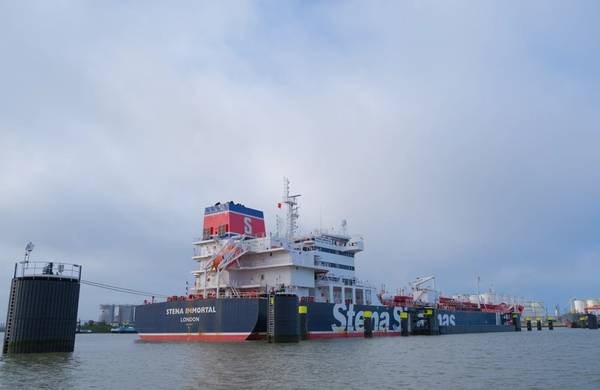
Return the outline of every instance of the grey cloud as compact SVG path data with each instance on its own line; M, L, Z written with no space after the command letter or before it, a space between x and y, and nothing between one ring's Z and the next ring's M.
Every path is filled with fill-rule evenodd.
M573 294L596 295L590 275L598 272L598 155L597 150L598 46L593 3L578 2L576 7L544 2L531 5L395 3L366 6L362 3L269 6L251 3L236 7L189 3L178 7L129 3L21 3L2 5L0 83L5 86L0 93L0 245L3 275L7 275L27 240L35 241L37 258L60 258L83 263L87 279L179 294L192 268L190 240L200 232L203 207L217 201L234 200L265 210L270 227L274 227L274 206L280 195L282 175L291 176L293 188L302 194L302 228L336 225L348 218L350 230L365 235L367 249L357 260L363 278L398 288L417 275L435 273L446 293L473 290L475 274L501 291L563 303ZM98 302L137 300L86 289L82 293L81 317L95 318ZM9 279L0 280L0 312L4 311Z

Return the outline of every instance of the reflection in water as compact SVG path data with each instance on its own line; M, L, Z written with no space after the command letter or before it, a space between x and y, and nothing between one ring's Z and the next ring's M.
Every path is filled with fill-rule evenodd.
M136 335L94 334L77 336L75 353L6 355L0 357L0 388L49 388L69 389L104 388L127 389L152 388L165 389L292 388L296 389L343 388L433 388L456 389L505 388L556 388L573 387L600 388L600 331L559 329L552 331L441 336L437 337L420 336L365 339L359 338L302 342L298 344L268 344L264 342L226 343L135 343ZM587 364L581 364L581 350L586 350Z
M27 387L27 383L35 383L41 386L52 388L62 388L64 383L70 383L74 381L73 375L77 375L77 370L81 363L77 357L73 356L73 353L45 353L43 354L9 354L0 356L0 378L13 378L17 381L20 386Z

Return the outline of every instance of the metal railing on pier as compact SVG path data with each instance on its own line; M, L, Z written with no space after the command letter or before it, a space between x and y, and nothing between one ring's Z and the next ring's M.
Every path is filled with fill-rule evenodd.
M59 262L55 262L51 261L47 262L33 262L27 261L25 262L19 262L15 264L14 273L14 277L30 277L41 276L45 277L68 278L80 280L81 278L81 265Z

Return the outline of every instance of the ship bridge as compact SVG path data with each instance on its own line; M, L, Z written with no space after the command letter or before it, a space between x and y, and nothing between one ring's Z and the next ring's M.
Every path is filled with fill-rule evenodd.
M289 196L289 188L286 182L282 204L288 206L285 232L278 231L274 236L266 236L262 212L231 202L216 205L206 209L210 218L205 217L203 236L194 242L193 259L197 261L199 266L193 273L196 279L191 293L205 296L253 296L274 290L295 294L302 298L327 302L373 304L378 300L374 287L356 278L354 261L355 255L364 249L363 237L346 235L344 221L342 234L318 231L302 235L296 234L297 204L297 195ZM242 225L232 222L237 217L232 214L242 214Z

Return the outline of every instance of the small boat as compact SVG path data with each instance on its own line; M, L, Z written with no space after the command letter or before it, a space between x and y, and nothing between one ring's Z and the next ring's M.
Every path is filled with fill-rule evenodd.
M116 328L112 328L111 331L111 333L137 333L137 330L132 326L128 325L126 326L120 326Z

